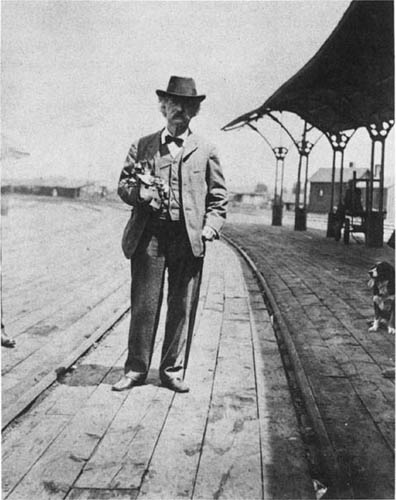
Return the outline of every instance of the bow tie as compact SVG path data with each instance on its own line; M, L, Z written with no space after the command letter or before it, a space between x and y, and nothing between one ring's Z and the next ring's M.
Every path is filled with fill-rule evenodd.
M184 142L182 138L176 137L170 135L166 135L165 139L165 143L168 144L169 144L172 142L174 142L178 147L182 147Z

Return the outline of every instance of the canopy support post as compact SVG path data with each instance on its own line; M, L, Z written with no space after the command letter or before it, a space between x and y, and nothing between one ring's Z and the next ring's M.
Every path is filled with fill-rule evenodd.
M385 142L394 123L392 119L381 123L372 123L367 129L372 142L370 168L370 173L368 186L368 198L367 215L365 237L365 242L367 247L378 248L383 246L384 230L384 219L386 215L386 211L384 211L384 172L385 150ZM375 172L375 156L377 142L379 143L380 151L379 173ZM374 187L374 183L378 183L378 209L375 210L374 196L375 192Z
M339 206L342 202L343 184L344 151L349 141L356 131L355 129L349 136L345 132L325 133L328 139L333 151L332 171L331 184L330 207L329 208L326 237L336 237L336 224L339 224L337 214L334 208L335 205ZM340 157L340 181L338 201L335 200L335 176L338 155ZM340 152L340 155L336 154Z
M335 149L333 149L333 158L332 167L331 184L330 205L330 209L328 213L327 230L326 237L334 237L335 235L334 225L335 221L334 204L335 179L336 159L337 153Z
M307 154L306 158L305 167L305 178L304 187L303 206L306 211L307 204L307 200L308 182L308 169L309 161L309 157Z

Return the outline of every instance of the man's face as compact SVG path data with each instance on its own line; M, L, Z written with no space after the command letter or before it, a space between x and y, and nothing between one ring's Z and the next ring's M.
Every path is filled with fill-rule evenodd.
M186 129L195 113L195 104L191 102L191 100L183 98L171 97L167 97L164 103L164 109L165 117L168 123L168 127L176 127L179 129Z

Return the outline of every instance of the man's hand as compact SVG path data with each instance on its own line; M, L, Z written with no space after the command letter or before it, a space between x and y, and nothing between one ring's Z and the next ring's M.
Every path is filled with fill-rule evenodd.
M217 235L216 231L212 228L209 226L204 226L203 230L202 231L202 238L205 240L209 241L213 241Z
M139 195L140 201L145 202L149 202L158 195L157 188L153 185L149 185L142 183L141 183L139 191Z

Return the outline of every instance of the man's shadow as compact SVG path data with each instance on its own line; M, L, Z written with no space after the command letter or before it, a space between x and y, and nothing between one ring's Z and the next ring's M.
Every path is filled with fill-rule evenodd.
M60 371L58 373L57 380L60 384L72 386L96 386L103 383L112 386L123 376L125 370L121 367L112 367L96 364L80 364L74 370ZM157 368L151 368L145 381L140 385L149 385L160 386L159 371Z

